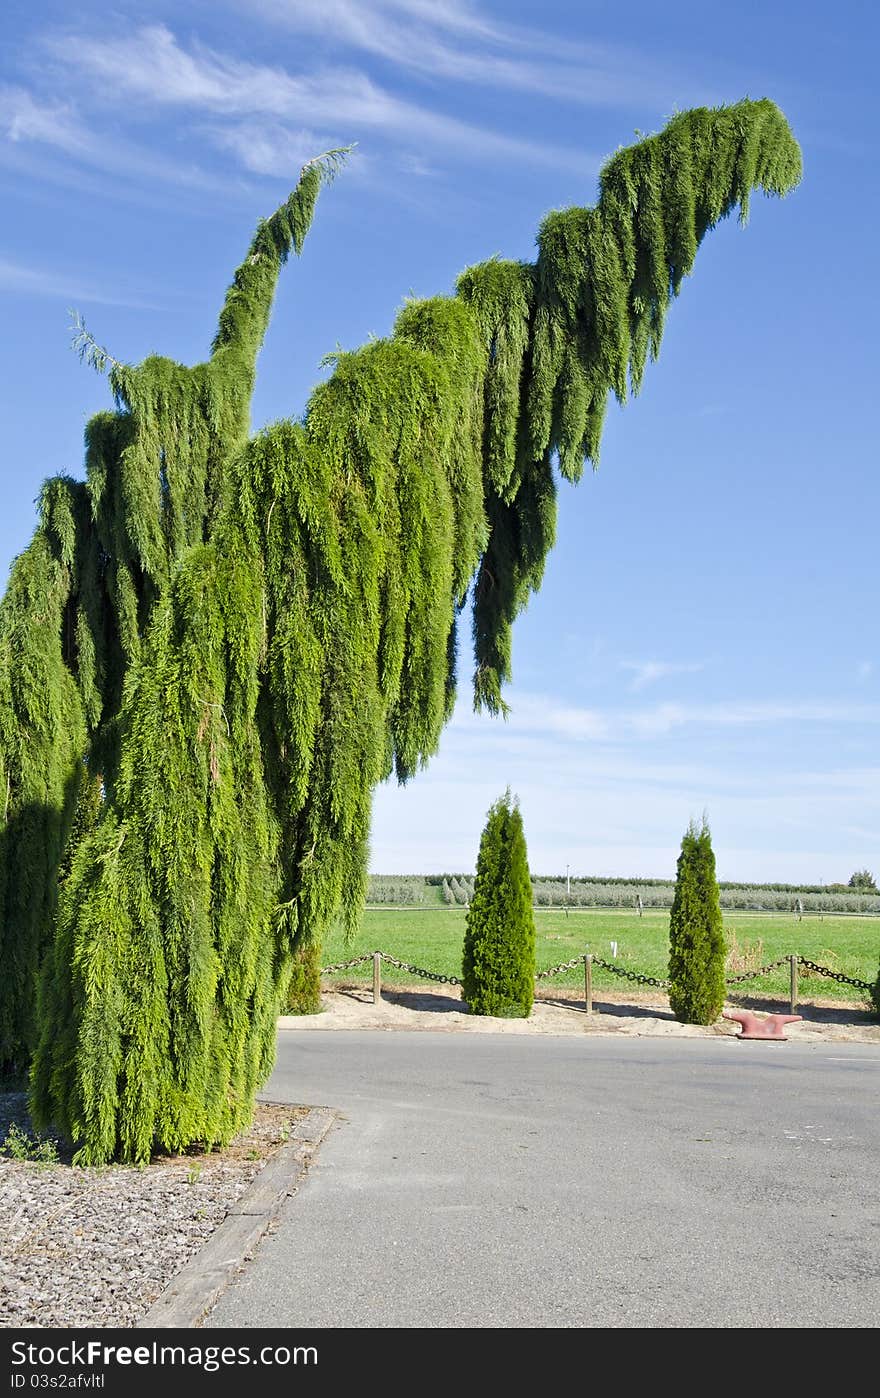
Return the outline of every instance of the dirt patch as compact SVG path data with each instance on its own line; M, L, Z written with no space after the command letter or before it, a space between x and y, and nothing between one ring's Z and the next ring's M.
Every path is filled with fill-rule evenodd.
M583 998L574 989L562 988L555 992L539 991L529 1019L506 1019L470 1015L457 987L410 987L383 985L381 1003L373 1004L372 989L355 982L336 984L322 994L323 1011L317 1015L281 1017L278 1028L291 1031L364 1029L515 1033L520 1034L622 1034L650 1036L737 1037L740 1026L723 1019L708 1027L677 1023L662 991L615 992L613 1000L600 993L594 997L593 1014L586 1016ZM816 1001L800 1005L801 1022L788 1027L787 1034L793 1040L822 1039L880 1043L880 1023L862 1002ZM787 1001L738 996L727 1003L765 1013L788 1012Z

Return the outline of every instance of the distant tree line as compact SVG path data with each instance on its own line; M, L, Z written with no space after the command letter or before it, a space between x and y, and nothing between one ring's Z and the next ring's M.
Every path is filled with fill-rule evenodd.
M454 905L469 906L474 890L474 881L473 877L462 876L461 878L453 875L443 878L442 886L444 902L448 905Z
M367 903L385 906L416 906L425 903L425 881L421 878L386 876L370 876L367 895Z
M728 910L803 913L880 913L880 894L867 883L852 880L872 877L866 870L845 884L811 885L718 883L721 907ZM673 881L655 879L571 878L570 887L564 876L531 876L534 906L539 907L585 907L635 908L639 898L643 909L672 908L675 888ZM407 904L443 902L446 906L467 906L473 893L473 875L446 873L410 877L370 876L368 902L376 904ZM431 894L426 898L426 889L439 891Z

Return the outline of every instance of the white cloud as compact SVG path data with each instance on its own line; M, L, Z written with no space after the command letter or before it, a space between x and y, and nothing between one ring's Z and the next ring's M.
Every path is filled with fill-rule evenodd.
M835 705L820 701L743 702L676 709L675 721L694 725L683 748L672 728L667 706L648 707L619 715L610 710L583 710L548 697L513 695L509 722L473 714L461 703L428 770L403 789L387 784L375 794L371 868L378 872L472 870L487 809L509 783L521 800L532 871L550 873L565 869L582 874L672 876L686 823L707 809L721 878L806 881L848 877L851 868L876 864L880 821L880 768L869 763L822 768L821 755L839 752L838 726L880 723L880 706ZM754 742L757 727L812 725L819 722L829 726L821 744L809 741L810 762L799 765L792 753L768 777L763 746ZM700 729L715 724L726 741L704 745Z
M92 146L92 136L80 120L72 104L57 101L41 102L23 87L10 85L0 88L0 133L12 144L32 142L50 145L74 155L87 154Z
M561 43L558 35L546 34L537 29L501 24L481 14L476 6L457 3L419 3L415 0L243 0L236 7L258 13L292 31L351 48L432 79L533 94L574 103L613 106L651 102L664 111L683 88L683 74L632 50L605 44ZM703 100L698 93L691 100Z
M880 705L841 702L788 700L728 701L698 704L664 703L629 710L588 708L567 704L551 697L517 692L508 698L512 708L511 717L504 727L506 741L514 741L526 734L542 733L580 742L607 743L660 737L686 727L746 728L760 725L827 724L880 724ZM487 721L461 704L456 710L451 726L470 731Z
M648 661L644 662L620 661L621 668L634 671L630 687L631 691L638 691L657 681L675 675L697 673L704 668L703 662L670 662Z
M290 176L322 149L321 137L306 128L287 129L277 123L245 122L230 126L217 126L207 132L215 144L232 152L243 167L254 174L272 176Z
M641 779L634 763L626 776L571 761L564 751L545 756L540 768L528 768L511 759L499 763L495 754L471 751L469 761L460 763L441 754L432 768L404 789L381 787L374 796L371 868L376 872L429 872L473 869L487 810L508 783L520 799L533 873L553 873L570 864L572 873L612 876L673 877L682 835L690 819L707 810L721 879L813 881L847 878L853 867L873 867L878 853L876 817L880 814L876 791L860 793L856 807L852 791L838 792L817 773L800 783L777 777L769 795L762 775L754 774L749 789L729 791L726 773L705 774L663 785ZM854 808L864 819L851 819Z
M321 144L341 144L360 139L365 132L376 132L411 148L427 146L454 152L460 160L494 159L562 168L586 175L598 170L599 158L583 151L522 139L457 119L398 98L358 69L332 66L295 74L281 67L250 63L195 44L189 52L181 47L173 33L163 25L151 25L114 39L70 34L47 41L53 54L64 61L65 70L98 82L105 101L108 96L162 106L190 108L199 113L230 119L271 119L275 122L249 166L275 167L285 147L305 124L330 135L321 137ZM241 158L254 127L233 127L214 133L218 143L233 147ZM279 123L294 123L293 134Z
M664 704L652 709L624 714L621 721L643 736L656 736L687 725L712 725L724 727L742 727L760 725L826 724L826 725L880 724L880 705L856 704L846 702L784 701L732 701L699 705Z
M208 175L191 163L179 163L155 156L149 151L121 137L90 126L82 117L73 102L41 101L21 86L0 86L0 158L21 168L23 153L35 146L68 156L84 165L135 181L141 178L151 178L205 190L223 189L228 194L229 184ZM63 172L68 173L72 162L67 160Z
M0 257L0 291L62 299L70 303L92 303L138 309L157 310L166 308L137 292L99 288L75 274L30 267L25 264Z

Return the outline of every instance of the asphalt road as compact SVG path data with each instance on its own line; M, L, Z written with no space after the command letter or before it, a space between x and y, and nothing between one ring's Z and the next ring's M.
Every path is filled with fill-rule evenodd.
M335 1108L340 1114L299 1193L288 1202L280 1224L204 1323L209 1327L866 1327L880 1322L880 1049L862 1044L742 1044L733 1039L628 1039L434 1033L294 1031L280 1034L278 1064L264 1097Z

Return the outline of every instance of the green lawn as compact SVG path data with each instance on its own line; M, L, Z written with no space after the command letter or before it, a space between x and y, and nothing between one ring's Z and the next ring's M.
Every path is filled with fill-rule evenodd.
M740 948L763 943L758 965L795 953L853 977L871 982L876 979L880 954L880 922L878 918L841 915L806 916L800 921L792 914L732 912L723 917L728 945L734 935ZM661 978L666 977L669 911L645 911L641 919L630 910L555 910L541 909L535 911L539 971L590 951L625 968ZM340 935L331 936L322 949L323 966L377 949L428 970L459 976L466 914L463 908L423 909L369 908L365 911L360 931L352 945L345 946ZM862 992L826 978L805 977L801 970L800 999L821 998L858 999ZM788 966L747 984L742 992L787 997L789 988ZM594 969L594 985L598 988L638 989L601 968ZM581 966L551 979L546 985L581 986L583 975ZM384 978L398 984L422 984L416 976L385 967ZM370 978L372 968L367 965L328 978ZM618 943L617 957L612 957L611 942Z

